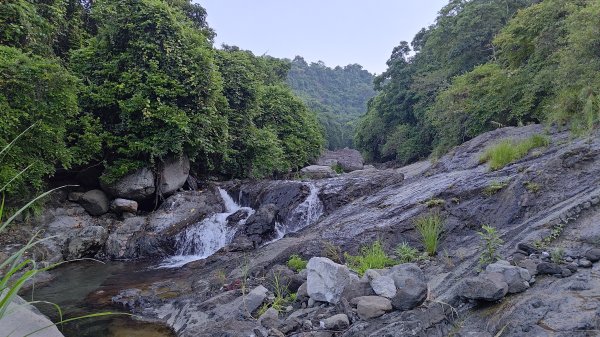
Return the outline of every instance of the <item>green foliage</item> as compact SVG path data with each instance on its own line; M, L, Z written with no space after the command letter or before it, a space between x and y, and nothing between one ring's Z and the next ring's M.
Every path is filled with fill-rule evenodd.
M370 245L361 247L359 255L354 256L344 252L344 256L348 267L356 272L361 276L369 269L380 269L395 265L397 263L386 254L380 241L377 240Z
M86 79L80 102L83 109L100 119L103 129L107 131L103 156L108 167L115 167L111 172L123 172L122 163L129 165L133 161L154 163L170 155L185 154L212 169L227 147L227 120L220 112L226 108L226 102L221 93L222 87L221 79L214 63L213 51L205 36L188 21L182 13L175 10L162 0L142 0L137 2L123 1L95 1L92 15L98 26L98 32L85 47L72 53L71 62L74 71L81 77Z
M492 181L489 186L487 186L484 190L484 195L488 196L488 197L493 195L503 189L508 185L508 181L501 181L503 182L496 181Z
M480 162L489 162L490 169L495 170L501 169L507 165L520 159L526 156L531 149L547 146L549 142L548 138L541 135L534 135L524 140L517 141L506 139L495 145L488 148L480 158Z
M307 268L306 267L308 262L300 257L299 255L294 254L288 259L287 266L291 268L293 270L297 272Z
M552 251L550 255L552 262L559 264L563 263L564 261L565 250L561 247L558 247Z
M343 174L344 172L344 170L342 166L338 163L332 166L333 171L337 173L338 174Z
M445 200L437 198L433 198L428 200L425 202L425 205L429 208L435 207L442 206L445 204Z
M537 183L529 181L528 181L524 183L524 187L531 193L538 193L541 188L541 186Z
M521 120L526 123L527 118L500 118L512 100L505 101L501 98L487 101L487 87L509 89L506 82L493 67L481 69L479 74L463 79L452 92L443 93L455 77L466 73L496 57L493 39L518 10L530 6L535 0L488 1L484 0L452 0L440 11L435 24L420 31L414 38L410 46L406 41L394 48L387 63L388 69L374 80L378 95L370 102L367 114L360 120L355 138L356 145L364 152L367 159L377 161L395 161L403 164L428 156L435 147L437 155L459 143L498 126L490 122L511 123ZM464 99L476 106L465 104L465 108L454 101ZM476 111L481 115L471 117L471 110L465 113L466 107ZM436 104L436 98L441 97L440 102Z
M317 112L319 121L325 130L327 146L331 150L347 147L352 147L356 120L366 112L367 103L375 94L372 85L374 76L357 64L340 67L330 68L321 62L308 64L302 57L298 56L291 63L291 69L287 78L287 82L295 93L300 96L310 109Z
M480 269L487 265L495 262L501 258L498 253L498 249L502 246L503 242L495 228L487 225L482 225L482 231L478 233L482 240L480 246L482 252L479 261Z
M534 241L534 246L537 248L541 249L548 246L549 245L554 241L558 239L564 230L567 224L563 223L559 223L553 227L549 235L535 242Z
M396 246L395 252L397 256L399 263L403 264L404 263L410 263L418 261L421 259L421 255L417 249L412 247L408 243L404 242Z
M431 256L435 255L438 247L440 238L443 231L443 221L440 215L436 213L432 213L432 214L415 219L415 228L420 235L422 243L426 252Z
M42 190L44 179L52 175L57 167L67 167L87 162L99 150L101 141L97 127L97 122L93 117L80 113L77 103L77 80L53 58L45 58L26 54L12 47L0 46L0 146L4 147L16 139L9 151L5 152L0 169L0 186L4 186L9 180L13 182L4 190L9 200L28 198L28 191L34 192ZM30 131L18 137L26 128ZM18 174L27 167L26 173Z

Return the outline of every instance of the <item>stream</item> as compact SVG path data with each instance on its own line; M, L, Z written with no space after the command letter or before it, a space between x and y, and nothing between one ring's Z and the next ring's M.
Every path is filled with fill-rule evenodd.
M146 282L150 279L160 278L160 272L150 269L150 264L137 262L115 262L105 263L86 261L79 261L64 265L55 269L50 273L57 278L48 283L24 294L23 298L27 300L47 301L59 305L63 313L63 318L67 319L84 315L109 311L114 312L120 310L112 305L110 300L115 290L130 284ZM139 321L126 314L83 319L67 323L58 327L66 337L171 337L176 336L171 330L163 325ZM59 315L53 306L46 304L35 304L38 308L55 322L59 320Z
M177 273L181 273L182 277L189 271L181 267L188 263L207 258L231 242L236 233L234 228L239 228L256 210L238 205L225 190L218 189L226 211L214 214L191 226L176 236L176 254L161 261L146 262L142 261L110 262L79 261L66 264L51 271L54 279L48 283L34 288L23 295L23 299L51 302L60 306L64 319L90 314L120 310L112 304L112 297L118 294L120 290L132 288L141 288L165 279L177 277ZM132 317L125 308L121 308L123 315L115 315L78 320L64 324L60 329L66 337L171 337L176 335L164 325L139 321ZM296 232L315 223L323 213L323 205L318 196L319 190L312 184L308 184L310 192L306 199L293 210L288 218L276 224L275 237L267 245L284 237L286 234ZM52 305L39 303L35 305L53 321L60 321L60 316ZM245 215L238 220L237 226L231 226L227 218L240 210L245 211Z

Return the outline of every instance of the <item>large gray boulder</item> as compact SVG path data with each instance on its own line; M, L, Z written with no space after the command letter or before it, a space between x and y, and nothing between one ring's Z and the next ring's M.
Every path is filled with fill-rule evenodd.
M135 171L112 183L106 183L101 181L101 185L102 189L114 197L137 200L138 201L150 198L156 190L155 183L155 176L151 169L147 168L143 168Z
M340 150L332 151L327 151L318 159L317 164L324 166L332 166L339 165L345 172L349 172L358 170L362 170L364 165L364 160L360 152L354 149L345 148Z
M459 286L458 290L460 296L467 299L493 302L502 299L508 292L508 285L504 279L504 275L497 273L487 273L478 276L464 279Z
M416 264L408 263L395 266L389 270L386 276L390 277L393 280L396 287L396 295L391 299L393 307L398 310L409 310L414 308L424 302L427 296L427 281L423 272Z
M190 162L188 157L184 155L179 157L172 157L164 162L159 173L159 179L160 183L158 191L164 195L169 195L174 193L184 185L189 175L190 167Z
M524 291L530 287L529 282L531 280L531 276L528 270L523 268L511 265L506 261L498 261L491 264L486 267L486 273L497 273L503 275L505 281L508 285L508 293L519 293Z
M336 176L336 173L330 166L313 165L302 168L300 172L301 172L302 176L311 179L319 179L330 178Z
M87 226L71 234L66 241L63 250L63 256L65 260L68 260L95 256L104 245L108 237L108 232L103 226Z
M20 336L43 337L63 337L63 335L49 319L38 311L38 309L29 304L17 295L8 306L6 313L0 320L0 336Z
M351 279L350 272L347 267L336 263L327 258L321 257L312 257L307 264L307 291L310 298L316 301L328 302L334 304L338 303L346 286L350 283Z
M80 196L78 202L90 215L97 216L107 213L109 209L109 199L103 191L95 189L87 192Z

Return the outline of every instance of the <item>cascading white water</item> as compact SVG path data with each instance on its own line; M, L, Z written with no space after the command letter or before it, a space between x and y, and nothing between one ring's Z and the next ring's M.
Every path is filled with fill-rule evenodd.
M282 238L289 233L294 233L315 223L321 216L324 210L324 206L318 196L319 190L314 184L310 183L308 185L310 192L306 199L294 209L283 223L276 223L276 238L272 242Z
M225 190L219 188L219 192L225 206L225 212L215 214L194 225L190 226L176 236L177 255L164 260L158 268L175 268L180 267L190 262L206 258L233 241L238 226L245 224L246 220L255 212L252 208L242 207L233 200ZM279 240L289 233L294 233L315 223L323 213L324 207L318 196L319 189L313 184L308 184L310 192L306 199L293 210L285 221L276 223L274 239L266 244ZM239 220L237 226L229 226L226 218L240 210L246 210L245 216Z
M184 231L178 234L176 238L177 255L166 260L158 267L167 268L173 268L182 266L190 262L206 258L231 242L235 235L236 226L229 226L227 222L228 217L242 209L247 211L246 216L239 222L242 224L246 221L248 217L254 213L254 210L248 207L242 207L233 200L225 190L218 188L219 192L225 206L225 212L215 214L194 225L190 226Z

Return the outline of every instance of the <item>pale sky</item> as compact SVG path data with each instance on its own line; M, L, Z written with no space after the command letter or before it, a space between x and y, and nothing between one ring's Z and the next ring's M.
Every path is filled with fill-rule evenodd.
M358 63L371 72L380 73L386 69L385 63L394 47L402 40L410 41L420 29L433 23L438 12L449 0L306 0L195 0L207 10L209 24L217 33L215 46L220 47L223 43L250 50L257 55L267 54L279 58L292 58L298 55L302 56L309 62L323 61L329 66L344 65Z

